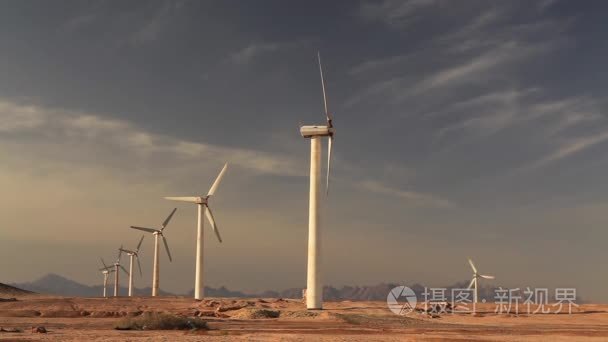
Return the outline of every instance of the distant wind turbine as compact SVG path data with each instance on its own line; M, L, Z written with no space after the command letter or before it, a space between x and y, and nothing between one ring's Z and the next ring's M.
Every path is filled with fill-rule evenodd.
M113 266L107 266L103 260L104 259L100 258L101 262L104 267L99 269L102 273L104 277L103 286L103 297L107 297L106 291L107 289L108 278L110 273L115 272Z
M311 147L310 182L309 207L308 259L306 298L306 304L308 309L322 309L323 298L322 293L323 288L321 277L321 228L319 206L321 160L321 138L328 137L328 157L326 187L326 195L328 195L331 165L332 148L335 131L333 125L332 116L328 109L326 93L320 54L318 54L318 59L323 95L324 107L326 119L326 125L304 126L300 127L300 132L302 137L311 139Z
M495 279L495 277L493 276L487 275L483 275L479 274L472 260L469 257L468 261L473 271L473 277L467 289L471 289L474 285L474 300L473 298L474 303L478 303L478 278L491 279Z
M114 290L114 297L118 296L119 290L119 272L120 270L124 271L127 275L130 275L128 271L120 264L122 251L122 245L121 245L118 251L118 256L116 261L114 264L115 271Z
M120 251L127 253L130 259L129 262L129 277L128 296L132 296L133 292L133 264L134 258L136 258L139 271L141 278L142 274L141 266L138 253L144 238L144 234L142 236L135 250L135 251L128 250L121 247Z
M165 220L162 225L160 229L156 228L150 228L134 226L131 226L131 228L141 230L145 232L152 233L155 238L154 252L153 271L152 296L157 296L159 288L159 235L162 239L169 259L172 263L172 259L168 244L163 232L173 216L177 208L174 208L173 210Z
M200 300L204 297L204 281L203 277L204 257L203 249L204 245L204 232L203 228L204 224L204 215L208 219L217 238L220 243L222 242L221 237L212 212L209 206L209 198L214 195L227 169L228 164L226 162L206 196L174 197L164 197L168 200L186 202L196 204L198 209L197 228L196 266L195 273L195 283L194 290L195 299Z

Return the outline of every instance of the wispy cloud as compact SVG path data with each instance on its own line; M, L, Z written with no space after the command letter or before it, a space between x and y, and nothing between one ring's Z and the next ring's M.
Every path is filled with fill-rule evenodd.
M506 128L540 119L545 119L542 129L535 131L543 133L542 138L547 139L567 129L576 125L601 119L596 102L592 99L583 96L546 100L542 101L531 98L532 95L540 95L543 91L538 88L530 88L526 89L498 91L455 103L444 109L444 113L459 111L467 111L472 113L459 121L442 128L438 132L438 138L450 132L465 130L468 136L474 135L485 136Z
M417 94L434 88L450 86L468 82L472 82L490 77L487 73L492 69L508 63L513 63L527 58L539 53L548 51L553 45L551 43L536 45L538 44L531 45L525 44L515 41L510 41L490 50L479 56L464 62L460 64L454 65L439 71L427 77L420 82L412 89L411 94ZM482 74L486 74L485 78Z
M537 160L522 167L521 169L535 169L568 157L604 142L608 139L608 129L593 135L573 139L564 143L560 144L560 146L545 156Z
M358 185L360 189L371 192L384 195L392 196L400 199L411 205L444 208L453 208L455 204L450 201L431 194L397 189L397 188L388 186L380 182L368 180L359 183Z
M292 157L251 149L219 146L200 142L183 140L146 131L125 120L111 119L95 114L63 111L32 105L19 104L0 99L0 133L35 133L29 143L61 145L65 147L67 159L71 157L68 151L77 149L81 146L100 152L105 148L110 148L116 153L123 154L125 158L137 156L157 160L163 160L164 165L177 165L192 166L211 161L218 163L229 162L240 167L260 173L294 176L302 176L307 174ZM88 150L87 155L92 153Z
M12 132L27 129L35 128L43 124L47 118L47 114L39 111L37 107L29 105L21 105L9 102L0 101L0 132Z
M394 56L379 58L380 59L370 60L366 61L353 67L349 70L349 74L353 75L357 75L383 68L389 68L400 64L412 59L413 56L417 55L421 52L417 50L417 52Z
M186 2L187 1L167 1L162 3L162 5L157 8L152 15L146 17L140 26L130 34L128 40L133 45L139 45L151 42L157 40L162 31L170 22L173 16L182 9Z
M241 65L249 64L252 60L264 54L274 52L280 49L283 45L279 43L273 42L275 43L253 43L232 54L231 54L230 58L233 63Z
M361 18L371 21L379 21L393 27L403 27L412 22L417 12L422 9L427 8L436 4L439 3L439 0L407 0L403 1L399 0L384 0L382 1L366 1L362 2L358 13Z

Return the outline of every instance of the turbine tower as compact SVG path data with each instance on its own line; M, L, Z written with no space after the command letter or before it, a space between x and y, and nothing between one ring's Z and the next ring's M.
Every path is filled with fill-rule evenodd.
M495 279L495 277L493 276L487 275L483 275L479 274L472 260L469 257L468 261L474 273L473 272L473 277L467 289L472 289L470 288L474 286L474 300L473 298L474 303L478 303L478 278L491 279Z
M104 277L103 286L103 297L107 297L106 290L107 290L107 286L109 275L110 273L115 272L114 268L106 265L102 258L100 258L101 262L104 267L99 269L102 273Z
M137 263L140 275L140 278L142 275L141 266L138 253L144 238L143 234L139 242L135 251L128 250L121 247L120 251L123 252L127 253L130 259L129 262L129 277L128 296L132 296L133 292L133 268L134 264L133 263L135 257L137 259Z
M197 224L197 235L196 258L195 280L194 293L195 299L200 300L204 298L204 281L203 277L204 261L204 255L203 251L204 243L204 232L203 228L204 224L204 215L208 219L217 238L220 243L222 242L221 237L212 212L209 206L209 198L214 195L227 169L228 164L226 162L206 196L176 197L164 197L168 200L187 202L197 204L198 213Z
M125 268L121 265L120 266L120 262L122 251L122 246L121 244L116 262L114 264L115 277L114 284L114 297L118 296L119 290L119 272L120 270L124 271L127 275L130 275Z
M159 235L162 239L169 259L172 263L172 258L169 249L167 241L163 234L163 231L166 227L177 209L178 208L174 208L173 210L165 220L162 225L160 229L156 228L150 228L134 226L130 226L130 228L141 230L145 232L151 233L155 236L154 254L153 269L152 292L152 296L157 296L159 288Z
M326 187L326 195L328 195L331 165L331 158L333 138L336 130L333 128L332 117L328 110L324 79L322 70L320 54L318 54L318 59L326 120L327 125L304 126L300 127L300 132L302 137L310 139L311 145L310 182L309 207L308 261L307 270L307 278L306 301L307 309L322 309L323 295L322 291L323 289L321 275L321 226L319 209L320 205L319 197L320 191L321 155L321 139L328 136L328 157Z

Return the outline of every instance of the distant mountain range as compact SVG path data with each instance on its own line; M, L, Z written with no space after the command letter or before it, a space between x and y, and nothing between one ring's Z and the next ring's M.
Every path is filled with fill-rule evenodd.
M103 289L102 285L88 286L55 274L50 273L32 282L9 284L17 288L38 293L74 297L98 297L102 295ZM378 300L386 300L387 296L391 289L402 284L384 283L372 286L346 286L339 288L324 286L324 300L351 300L355 301ZM218 288L205 287L205 294L210 297L234 297L257 298L289 298L298 299L302 297L302 288L293 288L280 291L266 291L259 293L246 293L239 291L234 291L222 286ZM494 294L494 288L488 286L479 288L480 298L485 298L493 302ZM408 285L421 299L425 289L421 284ZM133 289L136 295L148 296L151 292L151 287ZM447 287L446 294L449 298L451 288L465 288L469 282L462 282ZM180 295L160 290L160 296ZM120 293L126 295L127 291L126 287L120 287ZM109 294L113 294L113 286L108 285ZM186 294L186 296L193 296L193 289Z

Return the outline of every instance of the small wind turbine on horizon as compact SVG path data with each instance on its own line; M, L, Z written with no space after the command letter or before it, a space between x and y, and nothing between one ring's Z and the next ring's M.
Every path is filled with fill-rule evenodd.
M308 260L307 271L307 277L306 300L307 309L322 309L323 298L322 293L323 289L321 277L321 228L319 206L320 181L321 163L321 138L328 137L328 157L326 187L326 195L328 195L331 165L331 160L333 140L335 132L333 125L332 117L328 109L324 78L321 63L320 53L318 53L318 61L323 95L324 107L326 119L326 125L304 126L300 126L300 132L303 138L310 138L311 144L310 183L309 206Z
M473 271L473 277L467 289L472 289L470 288L474 286L474 297L473 302L476 303L478 302L478 278L491 279L495 279L495 277L490 275L483 275L479 274L472 260L469 257L468 261Z
M115 272L113 266L107 266L103 260L104 259L100 258L101 262L104 267L99 269L102 273L104 277L103 286L103 297L107 297L106 291L107 289L108 278L110 273Z
M204 255L203 251L204 243L204 216L207 217L218 240L221 244L222 240L212 212L209 206L209 198L214 195L227 169L228 164L226 162L206 196L174 197L164 197L168 200L192 203L196 204L198 213L197 224L197 235L196 258L194 297L195 299L200 300L204 298L204 281L203 277L204 261Z
M140 275L140 277L142 277L142 273L141 266L138 253L144 238L143 234L134 252L130 250L121 247L119 251L127 253L130 259L129 262L129 279L128 292L128 296L132 296L133 290L133 261L135 257L137 259L137 263Z
M118 256L116 261L114 264L115 275L114 286L114 297L118 296L119 290L119 271L121 270L125 272L126 274L130 276L129 272L120 264L122 252L122 245L121 245L118 251Z
M134 226L130 226L130 228L144 231L153 234L155 238L154 252L153 269L152 292L152 296L157 296L159 288L159 235L162 239L169 259L172 263L172 258L170 252L167 241L164 235L163 236L163 231L166 227L170 221L174 214L177 209L178 208L174 208L173 210L165 220L162 225L160 229L156 228L150 228Z

